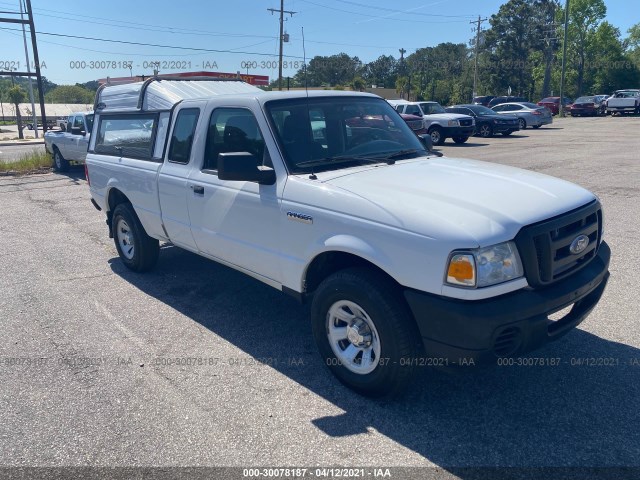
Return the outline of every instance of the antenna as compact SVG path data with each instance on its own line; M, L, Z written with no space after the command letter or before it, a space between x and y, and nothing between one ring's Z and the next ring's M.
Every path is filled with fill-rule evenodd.
M308 99L308 89L307 74L306 53L305 42L304 31L304 27L301 27L302 31L302 39L303 53L304 71L304 75L305 89L307 97Z

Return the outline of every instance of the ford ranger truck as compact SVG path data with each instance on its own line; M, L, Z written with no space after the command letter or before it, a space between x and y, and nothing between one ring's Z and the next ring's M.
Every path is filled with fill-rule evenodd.
M61 130L50 130L44 134L45 149L53 158L53 165L56 170L60 172L64 172L68 171L71 164L84 164L86 158L90 135L93 124L93 112L77 112L70 115Z
M427 131L434 145L441 145L445 142L447 138L452 138L456 144L460 144L465 143L475 132L475 119L471 116L447 112L439 103L431 101L411 102L404 100L387 100L400 114L410 114L423 117Z
M480 161L436 156L430 149L429 136L418 137L385 100L367 93L319 91L299 92L264 92L238 81L210 81L151 79L143 83L105 87L97 92L94 124L86 164L92 202L104 215L122 263L134 271L150 271L159 259L159 242L166 242L236 269L310 305L312 332L324 362L341 382L365 396L395 396L410 384L419 365L449 366L495 364L503 357L523 355L556 340L577 326L597 305L607 284L610 250L603 238L602 204L594 194L577 185L539 173Z

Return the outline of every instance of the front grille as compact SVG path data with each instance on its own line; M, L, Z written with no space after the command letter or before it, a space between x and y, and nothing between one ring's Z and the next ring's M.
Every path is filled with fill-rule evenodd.
M462 119L464 120L460 120L460 125L463 126L472 126L473 122L473 120L471 119Z
M588 205L549 220L525 227L518 234L515 240L522 258L524 268L528 283L533 287L541 287L552 284L584 267L596 256L602 234L602 211L599 201L594 201ZM570 248L572 242L582 235L588 237L589 241L586 249L577 254L571 253Z

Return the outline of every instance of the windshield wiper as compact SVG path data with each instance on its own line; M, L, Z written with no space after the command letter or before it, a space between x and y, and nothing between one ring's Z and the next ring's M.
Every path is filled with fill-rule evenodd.
M416 149L405 149L395 152L394 152L385 156L379 157L382 160L394 160L404 156L413 154L420 153L420 150ZM424 151L427 153L429 152Z
M352 155L348 156L340 156L326 157L322 159L318 159L301 162L296 164L296 167L306 167L323 166L342 163L346 163L356 161L363 161L372 163L376 163L385 162L389 160L384 157L377 158L373 157L356 156Z

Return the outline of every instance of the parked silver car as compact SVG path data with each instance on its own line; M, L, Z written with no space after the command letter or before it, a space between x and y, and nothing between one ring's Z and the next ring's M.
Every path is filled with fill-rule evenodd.
M512 102L497 105L491 108L497 113L501 114L516 115L518 118L520 130L523 130L530 126L534 128L538 128L543 125L553 124L552 112L548 109L529 102Z

